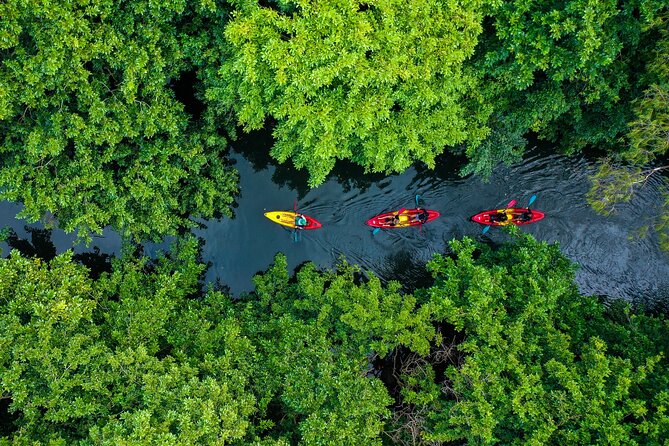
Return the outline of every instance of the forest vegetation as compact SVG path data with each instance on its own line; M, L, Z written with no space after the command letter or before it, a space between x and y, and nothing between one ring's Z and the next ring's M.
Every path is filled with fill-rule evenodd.
M669 443L669 324L666 317L577 291L573 264L552 246L516 232L511 241L494 248L464 237L425 265L433 283L410 291L394 280L387 283L343 259L333 271L308 263L292 275L281 253L267 271L254 277L254 291L236 299L203 279L207 266L199 261L199 243L187 234L197 219L232 215L239 178L228 156L229 144L243 132L266 127L273 131L272 158L305 170L312 188L324 182L338 160L350 160L369 172L398 173L419 162L433 168L444 152L461 157L460 174L488 176L497 164L521 161L529 137L550 141L561 154L589 150L604 155L588 198L596 211L613 212L651 176L667 173L669 146L669 11L665 0L258 0L113 0L43 1L4 0L0 5L0 199L23 203L20 217L32 222L54 215L60 227L86 240L109 225L125 239L125 253L96 270L71 252L40 258L13 251L0 265L0 445L203 445L261 445L618 444L661 445ZM173 250L154 259L141 255L140 242L178 234ZM669 249L669 192L655 228Z
M590 200L600 212L611 212L619 202L631 199L636 186L668 164L668 10L664 0L578 0L556 1L330 0L132 1L31 2L7 0L0 7L0 198L24 203L21 217L34 221L53 213L61 227L85 238L110 225L125 236L141 240L176 234L192 226L192 219L231 215L238 179L227 158L227 145L239 132L270 126L274 136L271 156L307 170L311 187L323 182L337 160L349 160L372 172L400 172L418 161L434 168L437 156L446 151L466 157L461 173L488 175L497 163L520 161L529 134L550 141L564 154L590 147L608 156L596 178ZM667 244L669 216L660 230Z
M281 253L266 272L254 278L255 291L236 299L201 282L205 266L197 261L198 245L193 238L181 239L169 254L153 260L128 252L99 271L87 269L67 252L48 260L23 257L17 250L0 262L0 416L0 444L64 444L283 445L294 444L365 445L507 444L618 444L661 445L669 441L669 354L668 319L631 311L628 305L579 294L573 278L575 267L554 245L538 242L528 235L520 235L495 249L466 238L452 243L450 253L435 256L427 266L435 282L430 286L409 292L393 281L385 285L374 275L342 261L336 270L321 271L308 262L292 278Z

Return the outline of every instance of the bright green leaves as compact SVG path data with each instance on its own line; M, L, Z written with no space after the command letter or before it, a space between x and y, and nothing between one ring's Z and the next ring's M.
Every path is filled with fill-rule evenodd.
M573 266L560 253L557 247L537 242L528 236L519 236L515 241L493 251L468 239L450 244L454 254L448 258L437 256L429 265L437 281L430 291L434 304L442 308L437 313L442 321L452 324L465 338L456 348L466 354L447 369L443 385L448 389L447 396L435 400L434 383L436 376L429 368L414 368L404 377L406 398L419 404L414 410L418 413L430 412L424 421L422 439L441 442L461 440L483 444L591 444L599 442L610 444L661 442L661 436L647 436L648 425L641 415L658 403L643 396L668 376L658 361L666 362L663 356L665 345L658 331L643 335L627 322L618 323L605 316L605 308L593 298L579 295L573 281ZM634 349L632 338L653 344L652 348ZM664 414L651 422L651 430L661 428L666 421ZM662 321L649 318L649 326L658 326Z
M3 327L0 344L0 385L3 396L12 397L12 407L19 411L25 424L24 435L30 437L30 432L43 423L59 424L87 418L99 405L98 398L108 393L103 382L90 374L102 366L108 349L99 339L99 329L91 323L98 303L85 269L73 263L70 254L65 254L53 260L47 268L40 260L29 260L16 255L0 263L0 322ZM42 433L44 440L59 437L46 431Z
M372 351L382 356L400 345L423 354L429 351L429 343L436 337L431 322L431 307L422 304L415 296L401 292L399 283L393 282L384 287L378 279L372 275L368 280L363 280L358 268L342 262L336 272L319 272L313 264L308 264L297 273L297 283L289 284L285 266L285 257L279 255L275 264L265 275L255 277L256 293L263 306L268 306L274 314L293 314L316 320L337 342L362 354Z
M428 0L406 2L401 0L361 2L350 0L285 2L276 10L244 3L226 29L226 36L231 46L231 56L222 62L220 83L208 91L208 97L221 107L234 109L241 124L247 129L260 128L268 117L277 121L274 133L276 141L271 154L282 163L290 158L297 168L305 167L310 175L310 185L321 184L337 159L350 159L372 171L402 171L418 160L434 167L434 158L446 147L468 141L477 142L484 136L482 126L463 107L464 98L475 86L473 78L462 70L462 63L472 55L481 29L477 2L447 2Z
M615 213L617 205L631 201L639 188L646 183L651 176L669 168L663 161L669 151L669 84L669 32L665 29L667 20L666 13L658 26L659 36L647 66L646 81L650 83L642 96L633 102L633 110L634 116L630 123L626 137L627 147L613 158L602 159L598 170L591 176L592 186L587 196L588 201L597 212L607 214ZM662 248L669 251L669 193L664 187L664 203L660 204L661 211L652 226L660 236Z
M272 426L273 435L284 436L291 431L298 432L304 444L320 444L327 439L328 444L344 445L361 444L379 444L383 421L389 414L387 406L392 402L380 381L368 377L370 349L376 347L384 354L397 345L398 340L393 333L408 331L416 317L412 312L413 304L407 303L407 314L393 316L389 310L402 298L396 289L384 290L376 277L364 284L355 284L356 269L343 263L337 272L319 272L310 263L297 272L296 283L290 283L284 256L278 255L274 265L265 273L254 278L257 296L249 296L243 313L247 328L259 345L259 352L264 359L258 366L262 388L258 388L260 401L275 402L267 409L280 412L280 422ZM422 333L434 334L428 320L422 319ZM370 309L364 320L359 319L366 309Z
M6 328L0 335L0 384L3 396L11 399L10 411L15 414L14 429L6 440L18 442L59 441L69 444L80 441L107 444L270 444L274 441L292 444L298 439L305 444L381 444L381 434L392 400L382 382L370 375L371 345L386 352L403 343L425 348L435 334L428 317L415 312L416 300L393 287L386 291L374 277L368 284L355 284L356 269L343 264L339 272L319 272L309 265L300 271L297 283L290 283L283 256L267 273L255 279L259 294L237 301L214 291L202 292L199 281L205 265L197 263L197 244L192 238L175 245L172 254L151 261L127 256L113 261L112 271L92 281L84 268L73 263L71 254L61 255L48 264L24 259L14 251L12 259L0 259L0 320ZM373 328L368 334L357 319L366 304L378 307L363 321ZM356 299L351 305L345 302L351 293Z
M39 220L47 211L55 214L66 231L80 230L81 237L88 237L90 232L99 233L105 225L111 225L125 236L141 239L176 233L182 228L191 226L190 217L211 217L218 214L229 214L236 187L236 175L221 157L225 142L211 125L191 120L169 86L185 71L194 69L193 63L185 57L182 42L188 35L176 25L181 20L188 20L184 3L134 2L121 8L103 0L79 5L45 3L28 6L14 1L3 5L11 29L22 38L8 39L3 48L0 69L0 187L2 198L23 202L25 207L21 215L31 221Z
M616 301L606 307L594 298L580 295L574 283L574 266L554 247L517 234L514 241L493 249L467 239L452 242L450 257L437 255L429 265L435 280L432 286L409 295L394 282L382 287L378 279L342 262L336 271L320 271L307 263L291 278L283 255L278 255L271 269L255 277L256 293L234 300L216 291L202 291L200 280L205 267L197 262L197 244L192 238L179 243L170 254L151 261L128 256L113 261L112 271L94 280L65 253L46 264L16 254L0 261L0 387L3 398L9 398L12 421L3 425L4 443L201 444L286 444L380 445L386 436L394 444L428 444L455 441L482 444L664 444L667 440L669 322L661 318L632 313L628 305Z
M651 0L643 2L644 15L638 17L638 2L613 3L608 1L572 0L566 2L517 0L510 2L493 2L487 11L492 27L483 33L473 63L473 69L479 76L484 102L492 108L488 124L491 129L491 136L482 147L468 147L467 154L471 161L462 173L480 172L489 174L498 161L512 162L520 160L525 144L524 135L530 132L560 145L563 151L570 152L592 146L609 149L615 149L631 115L630 103L638 93L639 68L650 49L643 43L651 38L647 30L648 24L655 20L660 4Z
M276 434L297 430L305 444L320 444L326 439L329 444L379 444L384 421L390 414L387 406L392 402L382 382L369 376L371 359L378 355L383 357L399 346L425 354L429 353L429 343L437 337L431 321L430 306L421 306L418 298L401 291L397 282L383 287L377 277L364 278L358 269L342 262L336 271L318 271L313 264L303 265L293 281L289 280L285 256L278 255L273 266L265 273L255 277L256 295L248 297L243 314L247 328L259 342L259 351L265 359L259 366L264 395L258 397L260 401L275 401L273 410L280 410L282 422L272 427Z
M60 255L46 265L37 260L26 260L14 252L11 259L0 259L0 318L3 328L0 339L0 384L3 396L11 399L10 410L16 417L16 429L10 438L17 443L61 441L67 445L86 440L104 444L171 444L178 445L225 444L244 437L250 425L249 417L255 410L255 399L247 390L253 352L250 344L240 335L239 324L218 314L196 329L189 322L189 308L199 305L187 297L198 289L198 278L203 266L195 262L196 245L192 240L182 244L171 258L162 258L150 265L145 261L127 257L114 263L114 271L95 282L88 278L86 269L72 262L71 254ZM202 360L192 363L181 354L169 355L172 348L183 353L183 347L207 336L216 336L216 349L210 349ZM171 345L166 339L179 339Z

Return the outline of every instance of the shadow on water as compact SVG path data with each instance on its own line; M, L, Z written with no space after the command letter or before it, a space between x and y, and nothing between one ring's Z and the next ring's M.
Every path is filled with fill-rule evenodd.
M197 72L193 70L181 73L180 77L172 82L172 88L174 92L176 100L183 104L185 112L191 115L194 120L198 120L202 115L205 109L205 104L197 95L196 87L200 85L200 82L197 77Z
M88 268L90 272L90 277L95 280L99 278L102 273L111 273L112 269L112 264L111 262L114 256L109 254L101 253L99 247L94 247L92 252L86 252L77 254L73 256L74 260L79 262Z
M5 242L9 245L10 249L19 251L25 257L37 257L47 262L53 259L56 255L56 248L51 240L52 230L36 228L25 226L24 229L30 236L30 241L24 237L19 237L13 229L9 228Z
M304 197L309 190L308 181L308 175L305 169L299 170L295 169L290 161L280 163L270 156L268 148L272 146L274 142L272 134L272 126L268 124L262 129L248 133L244 133L241 129L238 132L239 138L231 144L233 150L244 157L251 165L256 173L268 169L272 169L273 173L271 178L273 183L281 187L287 187L297 192L297 198L300 199Z
M281 163L271 157L269 149L274 143L272 132L272 126L268 124L264 129L246 133L239 129L240 138L232 144L233 149L251 163L255 172L270 168L274 170L271 178L273 183L281 187L287 187L297 192L298 199L304 198L310 190L308 183L309 175L306 169L295 169L291 160ZM338 160L332 170L328 175L327 181L336 181L342 186L344 193L356 189L363 192L376 183L384 179L387 175L383 173L365 173L365 169L359 165L346 160Z
M13 413L9 411L9 408L12 403L12 398L8 396L0 398L0 437L4 437L8 438L16 431L16 426L14 426L14 422L19 418L20 414L17 412Z
M52 240L52 230L40 228L25 226L24 229L30 237L30 241L26 238L20 237L13 228L9 228L5 241L11 250L15 250L25 257L31 258L35 257L47 262L53 259L57 254L57 250ZM96 245L91 252L81 252L73 255L73 259L87 267L89 269L91 278L98 279L103 272L111 272L112 268L111 261L114 255L102 253Z
M433 279L431 275L425 267L425 259L414 257L414 253L410 251L400 251L385 256L381 263L377 265L376 273L382 278L383 282L387 282L388 279L399 282L402 286L403 292L411 292L416 289L428 287L433 283Z

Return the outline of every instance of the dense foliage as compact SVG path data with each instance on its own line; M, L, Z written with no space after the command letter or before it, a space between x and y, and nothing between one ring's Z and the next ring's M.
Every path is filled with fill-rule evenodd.
M478 444L662 444L669 439L669 387L667 322L659 318L632 314L623 304L606 308L594 298L579 295L573 281L573 267L556 249L527 237L493 251L468 239L453 243L451 256L436 256L429 266L435 277L435 285L408 295L395 282L383 286L378 279L342 262L337 271L320 271L307 263L291 278L281 254L267 272L254 278L256 292L236 301L215 290L202 291L199 280L205 267L197 262L197 246L193 240L181 241L172 254L153 261L129 255L114 261L112 271L94 279L66 253L48 262L24 258L14 251L9 259L0 259L0 402L0 444L247 444L270 445L307 444L434 444L455 439Z
M537 242L525 235L515 244L507 244L496 250L474 244L470 239L452 243L453 257L436 257L429 266L436 280L430 292L438 321L451 324L466 338L454 347L461 355L455 364L437 364L445 371L440 379L435 379L435 371L429 364L411 369L405 375L406 388L402 390L407 402L415 405L414 411L425 413L423 440L444 441L462 439L475 444L663 444L668 440L669 414L667 410L669 375L666 370L669 339L666 335L667 321L630 313L622 304L609 310L594 298L579 294L573 280L573 265L560 254L558 247Z
M20 216L36 221L47 212L55 213L62 227L69 231L80 229L84 238L88 232L100 232L105 225L112 225L124 235L144 238L176 233L180 227L190 226L189 217L210 217L218 213L228 214L236 188L236 174L221 156L226 144L212 123L187 115L171 87L184 72L195 69L195 62L188 54L204 52L202 36L190 36L186 25L205 12L182 1L172 2L95 0L80 2L27 2L11 0L0 5L0 198L24 202L25 207Z
M528 131L555 142L569 153L590 145L617 151L619 137L626 132L632 115L631 105L647 85L645 63L652 55L664 2L652 0L618 2L571 0L446 2L439 0L412 1L397 0L361 1L357 0L277 1L259 6L254 0L233 1L236 10L226 30L230 56L222 62L220 81L208 91L208 97L235 111L238 120L247 130L262 127L270 117L275 122L273 156L282 162L291 159L296 166L308 168L312 186L321 183L337 159L348 158L373 171L401 171L416 160L433 166L435 156L447 148L458 153L464 149L469 162L462 173L489 173L498 162L519 160L525 147Z
M257 293L236 303L216 290L200 294L198 278L204 267L196 262L196 243L183 241L172 257L162 257L154 262L130 256L114 261L113 270L92 281L86 269L72 261L71 253L62 254L48 263L21 257L15 250L10 259L0 259L0 386L3 400L8 400L13 425L0 443L36 443L73 444L79 441L108 444L290 444L299 437L306 444L320 444L327 438L330 444L380 444L379 437L391 400L381 380L367 378L369 356L374 349L385 354L398 343L425 353L435 332L426 314L417 308L417 301L400 292L397 283L384 289L378 279L356 285L354 268L343 264L339 273L320 273L311 265L301 270L295 283L290 282L282 255L267 273L256 278Z
M669 169L669 91L669 21L669 15L661 16L658 22L652 29L657 29L657 40L647 65L647 71L643 79L646 86L643 95L633 102L633 115L625 140L626 145L623 151L603 160L593 179L593 185L588 194L588 200L597 211L604 214L610 214L616 211L618 205L631 201L639 189L652 177ZM661 246L664 250L669 250L669 190L664 186L664 202L659 205L660 209L659 216L653 227L659 233Z
M603 211L630 197L636 186L667 156L667 8L662 0L589 1L399 0L245 0L185 2L88 0L81 2L26 2L10 0L0 4L0 198L24 202L22 216L34 221L52 213L66 231L79 230L83 238L109 224L127 237L154 239L192 225L191 218L230 215L238 177L225 158L226 135L236 137L235 123L246 130L269 126L275 135L271 156L306 169L312 186L322 183L338 159L348 159L374 172L400 172L418 160L434 168L436 157L446 149L467 156L461 173L490 173L497 163L518 160L524 151L526 134L532 132L569 152L593 145L617 157L603 166L592 202ZM642 167L620 170L621 160Z
M312 185L321 184L337 159L350 159L374 172L403 171L417 159L434 167L435 157L446 147L469 141L478 141L485 135L482 127L465 103L475 84L472 74L463 69L463 62L472 55L481 26L480 1L401 0L385 1L331 0L309 0L277 2L276 7L260 7L254 0L235 1L236 11L226 30L232 56L222 63L220 85L208 96L235 110L240 123L247 129L261 128L269 116L277 121L272 155L281 162L291 158L296 167L307 167Z
M632 197L636 187L664 168L669 148L669 46L666 2L659 0L508 0L323 0L215 1L93 0L62 2L7 0L0 3L0 198L24 202L22 216L34 221L52 212L62 227L86 237L108 225L137 240L175 234L192 225L192 218L230 214L238 177L225 158L224 129L234 137L234 122L247 130L273 126L273 157L307 169L311 185L322 183L338 159L349 159L375 172L402 171L418 160L431 167L445 148L468 157L463 173L489 173L498 162L519 159L528 131L558 143L567 152L594 145L612 154L599 171L589 198L598 211L608 211ZM194 240L181 240L170 254L151 260L128 252L101 275L87 270L69 252L46 261L14 254L0 263L0 444L351 445L470 443L477 444L669 444L668 321L577 293L571 264L554 247L521 236L495 250L467 239L452 242L450 255L437 255L429 265L435 284L411 293L342 262L335 271L322 271L307 263L291 278L283 256L254 280L255 292L236 300L200 282L204 269ZM656 226L669 248L669 211ZM0 239L17 237L3 230Z
M188 352L187 322L192 315L187 297L197 290L197 278L203 267L195 262L195 246L188 243L174 259L162 259L149 267L144 260L116 261L113 272L94 282L88 276L86 269L72 262L69 252L57 257L47 265L15 255L1 263L2 331L0 345L0 376L3 398L11 398L17 429L10 436L14 443L70 444L85 439L100 444L221 444L244 435L248 418L254 409L254 399L246 392L252 346L235 331L235 323L221 314L218 337L215 332L215 350L208 350L208 357L197 358L196 352ZM193 335L206 335L207 325L201 325L201 330Z

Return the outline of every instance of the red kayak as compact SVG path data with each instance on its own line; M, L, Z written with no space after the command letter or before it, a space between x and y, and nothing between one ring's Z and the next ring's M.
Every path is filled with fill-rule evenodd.
M413 226L417 226L431 221L439 217L440 213L434 210L412 209L404 209L399 215L399 219L394 218L398 216L397 211L380 214L368 220L366 224L373 227L390 229L395 228L399 228Z
M511 224L518 225L523 225L533 223L544 218L545 214L542 212L537 210L524 208L506 208L508 209L487 210L479 213L471 217L472 221L485 225L496 226L503 226Z

